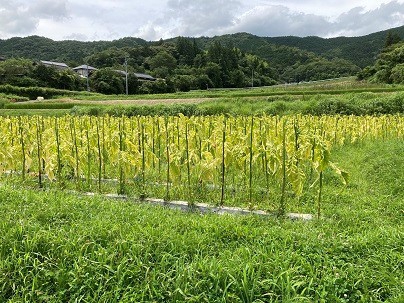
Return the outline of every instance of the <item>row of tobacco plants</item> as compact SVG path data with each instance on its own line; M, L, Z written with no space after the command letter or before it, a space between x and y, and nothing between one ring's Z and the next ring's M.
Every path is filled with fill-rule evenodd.
M330 152L334 146L358 142L367 139L403 137L404 118L398 115L370 116L307 116L299 115L279 117L275 116L262 116L236 117L223 115L193 117L179 116L95 117L86 116L78 117L69 116L59 117L0 117L0 174L28 182L36 181L39 187L74 188L80 191L95 191L104 192L115 190L120 194L131 194L141 198L150 197L187 200L191 204L197 202L207 202L219 205L241 205L253 208L264 204L266 209L283 213L288 209L289 198L310 197L310 202L320 217L324 175L330 171L340 176L343 183L347 181L348 174L331 161Z

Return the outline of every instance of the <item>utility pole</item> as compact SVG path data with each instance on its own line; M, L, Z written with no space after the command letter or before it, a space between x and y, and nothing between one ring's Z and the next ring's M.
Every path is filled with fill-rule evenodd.
M254 69L252 69L252 73L251 80L252 78L251 83L251 87L254 87Z
M126 88L126 95L128 95L128 76L127 61L127 57L125 57L125 64L124 62L125 66L125 72Z
M87 91L90 91L89 84L89 71L88 64L86 64L86 77Z

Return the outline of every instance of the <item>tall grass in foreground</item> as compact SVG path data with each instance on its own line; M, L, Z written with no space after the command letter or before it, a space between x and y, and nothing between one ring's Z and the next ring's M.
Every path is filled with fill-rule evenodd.
M21 189L18 185L0 185L0 302L382 302L401 303L404 297L404 278L403 257L404 237L403 190L404 179L402 171L391 168L404 167L404 160L400 153L404 147L402 139L364 143L339 149L334 155L335 159L351 172L351 184L344 188L330 175L326 174L324 205L326 220L307 222L294 222L254 217L219 216L177 212L158 207L104 200L100 197L87 198L70 195L57 191L36 192Z

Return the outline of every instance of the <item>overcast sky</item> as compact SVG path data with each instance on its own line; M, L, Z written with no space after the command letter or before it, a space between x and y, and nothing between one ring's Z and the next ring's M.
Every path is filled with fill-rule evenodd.
M130 36L153 41L178 36L210 36L240 32L246 32L261 36L273 37L286 35L331 37L340 36L360 36L390 28L404 25L404 0L264 0L145 0L119 0L0 0L0 40L16 36L22 37L32 35L44 36L56 40L72 39L85 41L104 40L112 40Z

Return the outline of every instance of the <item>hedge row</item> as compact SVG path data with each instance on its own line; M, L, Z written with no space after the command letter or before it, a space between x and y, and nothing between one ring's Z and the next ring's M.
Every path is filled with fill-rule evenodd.
M336 114L347 115L371 115L404 113L404 93L398 93L391 96L383 98L378 97L370 100L358 99L353 98L348 100L344 99L329 99L309 104L303 111L302 113L316 115Z
M298 113L317 115L331 115L335 114L346 115L371 115L404 113L404 93L397 93L387 97L376 97L373 95L371 99L365 95L351 98L341 97L330 97L324 96L318 97L314 97L306 101L268 101L264 104L255 104L255 106L239 100L222 102L210 102L198 104L180 104L148 106L115 106L111 107L93 106L76 106L71 109L71 113L75 115L102 115L106 114L114 116L136 116L175 115L182 114L186 116L195 116L225 114L236 115L263 114L264 113L270 115L280 115Z
M70 109L72 108L76 105L72 103L67 103L47 102L30 102L26 103L8 103L3 106L4 109Z
M146 116L175 115L182 114L186 116L191 116L204 115L207 113L200 112L200 110L196 104L176 104L172 105L165 105L143 106L80 106L74 106L71 110L71 114L76 115L91 115L95 116L107 114L113 116Z
M15 95L25 97L31 100L37 99L37 97L44 97L45 99L49 99L54 98L59 96L63 96L67 97L77 95L86 95L90 93L86 92L71 91L59 89L40 87L18 87L10 85L0 85L0 92L9 95Z

